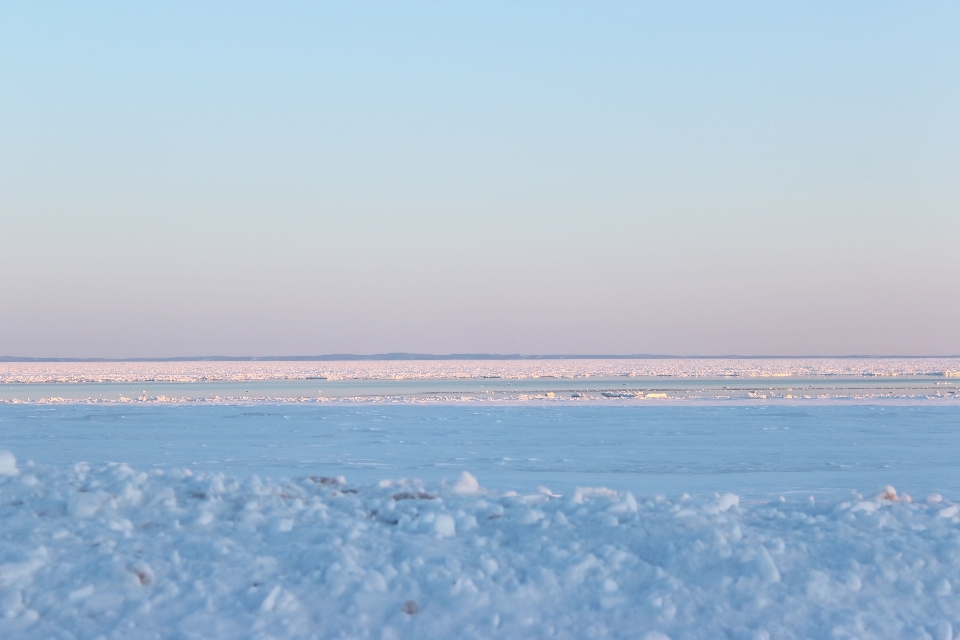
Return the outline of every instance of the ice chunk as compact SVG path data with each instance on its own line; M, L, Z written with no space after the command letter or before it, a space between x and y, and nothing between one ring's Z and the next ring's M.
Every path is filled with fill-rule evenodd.
M898 501L898 496L896 490L893 486L887 485L884 490L878 497L883 500L892 501Z
M542 486L538 486L538 493L545 495L551 498L560 498L563 496L560 494L556 494L551 491L548 487Z
M67 505L67 513L78 518L88 518L96 514L102 505L104 497L101 492L92 493L90 492L77 492L70 496Z
M757 567L762 578L765 582L772 583L780 582L781 575L774 561L765 547L760 545L757 556Z
M739 505L740 499L736 494L729 493L722 495L718 502L718 507L720 511L725 511L730 509L731 507Z
M0 475L7 476L14 476L20 474L16 464L16 458L11 452L4 450L0 450Z
M69 592L68 599L70 602L74 602L88 598L96 591L93 585L87 585L83 587Z
M960 505L952 505L939 510L939 516L945 518L952 518L956 516L960 510Z
M953 631L951 623L945 620L941 620L933 629L933 640L954 640Z
M626 513L636 513L638 509L638 505L632 493L628 491L624 495L622 499L617 503L608 508L609 513L625 514Z
M458 481L453 488L456 493L461 495L468 496L478 495L481 491L478 481L473 475L466 471L463 471Z
M571 501L575 504L583 504L586 499L598 498L602 497L609 498L616 498L620 495L616 491L603 487L577 487Z
M446 514L438 514L434 521L434 527L437 537L440 538L453 537L456 533L456 527L454 519L450 516Z

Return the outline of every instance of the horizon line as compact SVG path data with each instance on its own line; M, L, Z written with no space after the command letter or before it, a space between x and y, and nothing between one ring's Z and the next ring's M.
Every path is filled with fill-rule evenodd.
M871 355L859 354L837 355L741 355L737 354L715 355L635 354L487 354L483 353L427 354L400 352L374 354L338 354L283 356L227 356L223 355L203 356L106 358L35 357L19 356L0 356L0 362L42 363L65 362L90 363L107 362L271 362L374 361L457 360L622 360L687 359L884 359L917 359L960 358L960 355Z

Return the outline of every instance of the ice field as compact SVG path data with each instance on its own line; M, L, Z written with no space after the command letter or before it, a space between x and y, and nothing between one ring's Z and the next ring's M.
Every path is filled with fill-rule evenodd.
M952 638L960 631L960 411L953 362L791 362L761 363L678 363L669 378L652 363L623 363L465 363L334 364L369 369L372 375L325 380L330 395L298 398L297 391L318 386L315 364L235 364L210 377L218 363L176 363L183 375L205 371L206 378L162 379L154 362L98 380L83 367L30 371L7 366L0 397L0 506L0 637L37 638L651 638ZM208 385L239 385L236 398ZM442 378L458 367L472 375ZM261 366L260 378L237 379Z
M890 483L914 495L935 492L959 498L960 406L953 404L822 405L714 405L611 402L604 404L522 404L513 406L445 403L405 406L378 403L319 405L300 404L196 405L0 405L0 446L23 460L66 467L80 461L92 464L126 463L140 470L181 468L274 479L322 474L347 477L352 483L404 478L436 483L455 480L463 470L474 474L486 487L535 493L540 485L567 494L579 486L604 486L641 495L711 494L731 491L753 499L777 499L781 494L846 498L851 491L872 492Z

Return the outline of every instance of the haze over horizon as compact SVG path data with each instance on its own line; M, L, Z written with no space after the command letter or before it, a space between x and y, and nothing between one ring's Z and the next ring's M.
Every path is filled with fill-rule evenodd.
M49 5L7 2L0 13L0 356L108 358L386 353L864 355L940 356L960 353L960 260L960 44L960 7L950 3L751 3L662 5L494 2L481 5L266 4Z

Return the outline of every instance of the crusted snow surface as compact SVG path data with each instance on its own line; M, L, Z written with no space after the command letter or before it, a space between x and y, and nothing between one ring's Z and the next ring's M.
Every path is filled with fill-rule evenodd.
M123 464L53 467L13 461L14 473L0 477L0 637L35 638L490 638L952 638L960 628L960 517L958 506L935 496L910 502L891 487L879 497L843 501L780 500L749 504L735 496L648 498L594 486L560 496L546 488L532 495L488 492L470 475L434 485L402 480L355 486L342 477L309 477L275 481L176 470L141 472Z

